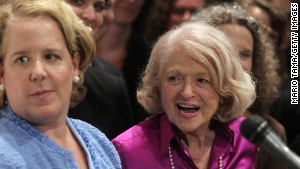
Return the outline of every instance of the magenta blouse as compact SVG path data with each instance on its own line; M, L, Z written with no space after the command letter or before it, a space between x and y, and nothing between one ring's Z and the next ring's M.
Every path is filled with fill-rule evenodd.
M112 140L120 156L123 169L170 169L171 165L169 155L169 147L170 145L173 162L176 169L197 169L196 165L193 162L187 150L183 146L175 134L174 130L175 126L171 124L166 115L162 114L148 119L129 129ZM213 121L211 126L215 131L216 135L214 141L211 154L208 165L208 169L254 169L256 159L257 147L245 139L240 133L239 129L242 121L246 118L242 117L227 123L221 123L217 121Z

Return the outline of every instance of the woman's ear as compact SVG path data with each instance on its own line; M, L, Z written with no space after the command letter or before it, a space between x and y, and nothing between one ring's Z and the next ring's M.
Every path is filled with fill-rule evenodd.
M3 84L4 82L4 68L3 64L0 63L0 84Z
M79 52L75 52L73 57L72 62L74 70L75 75L79 75L80 71L80 65L79 67L80 63L80 56Z

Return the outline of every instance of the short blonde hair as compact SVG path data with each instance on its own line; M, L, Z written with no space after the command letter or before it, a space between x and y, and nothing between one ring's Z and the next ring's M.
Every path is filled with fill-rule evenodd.
M207 24L200 22L189 22L171 30L162 36L154 46L147 66L142 78L142 81L137 92L137 98L141 105L151 114L157 114L163 112L162 104L160 98L159 84L160 84L162 71L167 59L170 59L171 54L179 49L187 53L187 57L193 57L197 62L202 63L207 67L212 77L212 85L214 89L220 96L220 105L215 115L218 120L225 122L241 116L246 109L251 105L255 98L255 85L248 73L243 70L236 52L233 46L226 36L219 30Z
M3 66L4 61L7 47L5 41L6 36L5 35L5 31L9 24L15 20L26 17L33 18L47 18L53 20L59 27L63 35L68 49L72 58L77 51L80 55L80 60L79 67L81 80L79 84L73 84L73 89L71 99L71 107L75 105L84 98L86 92L84 87L82 86L84 78L83 75L85 71L92 61L95 55L95 44L94 40L92 36L92 30L83 23L76 15L71 7L62 0L8 0L0 6L0 64ZM0 108L2 108L6 99L5 93L0 95Z

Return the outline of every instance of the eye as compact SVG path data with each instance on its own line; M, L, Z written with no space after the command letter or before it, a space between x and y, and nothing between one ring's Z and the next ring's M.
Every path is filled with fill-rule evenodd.
M168 82L170 82L172 84L177 84L181 83L184 79L184 77L179 75L172 75L168 77Z
M96 12L101 12L105 9L103 8L106 8L106 4L102 2L95 2L93 6L94 6Z
M198 78L196 81L197 85L201 87L209 86L210 85L210 81L203 78Z
M82 6L84 3L84 1L82 0L69 0L69 3L77 6Z
M59 59L60 58L56 55L52 54L47 54L46 56L45 54L45 59L50 61L54 61Z
M18 63L26 63L30 61L28 57L22 56L21 56L17 58L16 61Z
M251 55L250 51L242 50L244 51L240 51L239 53L239 57L242 59L246 59L251 57Z

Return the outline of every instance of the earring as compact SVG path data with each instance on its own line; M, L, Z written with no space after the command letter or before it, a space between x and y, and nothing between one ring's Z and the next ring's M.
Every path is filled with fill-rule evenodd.
M0 84L0 92L4 92L5 88L4 84Z
M73 78L73 82L77 84L78 82L79 84L80 78L78 75Z

